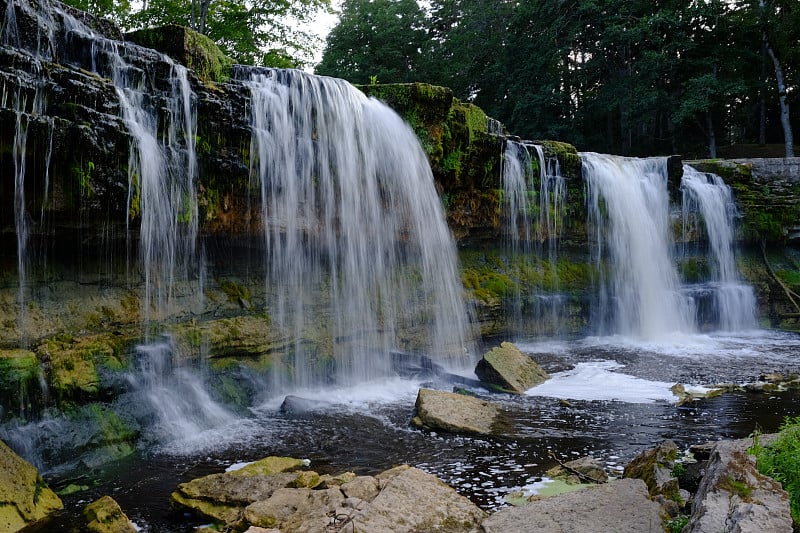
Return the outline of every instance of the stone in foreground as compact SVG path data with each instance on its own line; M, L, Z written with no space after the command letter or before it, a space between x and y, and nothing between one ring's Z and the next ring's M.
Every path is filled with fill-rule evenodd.
M683 531L687 533L700 533L722 531L735 531L741 533L775 533L792 531L792 519L790 514L789 497L778 482L758 472L755 457L747 453L747 448L752 445L752 438L729 441L720 441L714 446L706 467L706 473L694 497L690 521Z
M109 496L104 496L86 506L83 511L83 515L86 520L85 530L89 533L136 533L137 530L115 500Z
M503 342L500 347L496 347L484 355L477 365L475 371L481 381L512 393L522 394L527 390L549 379L549 375L531 358L523 353L513 344L509 342Z
M62 502L58 497L45 483L39 475L36 468L13 452L6 444L0 441L0 531L9 532L14 532L42 519L52 512L62 508Z
M473 397L449 392L429 389L420 389L416 402L417 415L412 419L412 423L418 427L434 430L441 430L457 433L491 434L499 412L499 407L490 402Z
M643 481L636 479L619 479L605 484L534 501L522 506L502 509L482 522L485 533L526 533L534 531L544 531L552 533L599 532L638 533L653 531L663 531L659 505L649 499L646 485Z

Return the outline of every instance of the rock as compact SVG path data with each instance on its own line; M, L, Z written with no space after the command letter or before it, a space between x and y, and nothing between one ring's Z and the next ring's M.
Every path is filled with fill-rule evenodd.
M136 533L137 530L114 499L109 496L104 496L99 499L87 505L83 511L83 515L86 520L85 531L92 533Z
M371 476L359 476L353 480L342 485L341 489L345 496L349 498L356 498L362 500L370 500L377 496L380 490L380 484L378 480Z
M572 476L578 477L578 482L583 481L588 481L598 483L603 483L608 480L608 476L605 470L603 462L596 458L586 456L570 462L564 463L564 466L557 466L547 471L548 476L554 478L568 478Z
M506 391L521 394L527 390L549 379L549 375L531 358L522 353L516 346L508 342L504 342L499 346L486 353L476 366L475 372L483 382L499 387Z
M778 482L761 474L757 469L755 457L746 452L752 444L752 438L716 442L707 464L706 473L694 497L691 517L683 532L688 533L701 533L721 531L735 531L741 533L773 533L793 531L789 505L789 497Z
M287 395L284 399L279 409L281 413L300 415L315 411L326 407L330 407L330 404L326 402L304 398L292 395Z
M459 433L467 433L490 434L500 411L498 406L490 402L469 396L442 391L420 388L416 402L417 415L412 420L413 424L419 427Z
M459 532L479 531L479 525L486 514L469 500L431 474L426 473L416 468L394 469L376 477L380 480L382 485L379 495L364 505L352 521L355 531L386 532L447 531L452 533Z
M525 533L533 531L545 531L549 533L602 532L638 533L663 530L659 505L649 499L646 485L643 481L636 479L619 479L607 483L534 501L525 505L502 509L483 521L482 526L485 533Z
M63 507L61 500L46 484L39 475L36 468L13 452L4 442L0 441L0 531L13 532L44 518L49 514Z
M240 522L245 507L253 502L270 498L276 491L288 487L306 486L320 483L320 475L309 471L292 472L306 465L303 460L285 457L268 457L237 470L205 476L179 485L177 490L171 494L171 503L173 507L190 510L199 515L231 526Z
M244 512L245 520L252 525L268 528L278 528L282 533L297 532L325 532L330 522L329 513L336 513L337 509L341 507L345 498L341 491L337 488L318 490L303 488L289 489L278 489L270 498L248 505Z
M672 473L678 453L676 445L671 440L666 440L659 446L641 453L625 467L623 474L624 478L634 478L641 479L646 483L650 496L663 495L669 500L678 497L680 487L677 478L673 477Z

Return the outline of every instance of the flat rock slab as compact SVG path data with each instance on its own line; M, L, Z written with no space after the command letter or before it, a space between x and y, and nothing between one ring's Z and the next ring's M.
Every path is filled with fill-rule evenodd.
M528 533L534 531L545 531L549 533L600 532L635 533L664 531L659 505L649 499L647 485L640 479L619 479L608 483L573 492L533 501L523 506L502 509L485 520L482 525L485 533Z
M518 394L522 394L527 390L549 379L549 375L530 357L522 353L513 343L503 342L500 346L494 348L483 356L476 366L475 372L481 381L499 388L505 391Z
M429 389L420 389L416 402L417 415L411 422L419 427L442 430L457 433L463 433L490 434L500 411L498 406L490 402L473 397L449 392Z

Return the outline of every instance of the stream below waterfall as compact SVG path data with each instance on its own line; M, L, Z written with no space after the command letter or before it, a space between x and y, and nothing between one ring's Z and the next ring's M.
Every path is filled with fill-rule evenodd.
M545 471L555 464L549 453L565 461L588 454L603 459L612 475L640 452L670 438L684 451L693 443L748 436L756 429L770 433L778 428L786 416L797 416L798 391L773 392L732 392L678 407L669 389L675 382L700 387L723 383L753 383L764 373L800 373L796 356L800 351L800 336L790 333L760 330L734 334L685 335L668 342L644 343L621 337L590 337L568 341L537 342L516 341L521 350L531 354L553 377L524 396L493 394L479 388L471 391L502 405L507 426L503 436L469 437L419 431L409 426L418 387L427 386L450 389L453 385L397 378L340 389L297 390L294 394L309 401L305 411L286 414L279 409L284 397L276 397L223 425L180 440L152 445L121 461L89 471L62 471L50 478L45 467L43 474L57 489L72 483L94 486L64 499L66 510L33 531L67 530L84 505L104 494L111 494L142 531L189 531L202 522L169 509L169 495L181 482L223 470L231 464L277 454L311 459L311 469L323 473L350 470L360 474L374 473L404 462L433 473L487 511L505 505L504 497L515 490L533 494L542 484Z

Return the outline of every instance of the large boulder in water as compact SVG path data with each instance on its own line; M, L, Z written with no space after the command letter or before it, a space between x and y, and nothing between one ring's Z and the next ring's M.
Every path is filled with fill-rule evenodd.
M500 346L494 348L483 356L476 366L475 372L483 382L500 388L508 392L522 394L527 390L549 379L549 375L531 358L523 353L513 344L509 342L503 342Z
M442 391L420 388L416 402L416 414L411 423L421 428L435 429L458 433L466 433L487 434L491 433L500 410L498 406L490 402L469 396Z
M14 532L42 519L51 513L63 507L61 500L46 484L39 475L36 468L13 452L6 444L0 441L0 531Z

